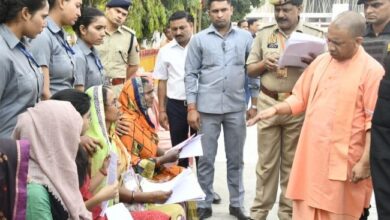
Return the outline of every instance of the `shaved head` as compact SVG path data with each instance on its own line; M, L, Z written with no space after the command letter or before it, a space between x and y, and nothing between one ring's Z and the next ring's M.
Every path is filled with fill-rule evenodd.
M360 37L364 36L365 30L366 28L365 19L363 16L356 12L350 11L345 11L347 12L343 12L336 17L335 20L329 25L337 28L347 30L347 31L351 37Z

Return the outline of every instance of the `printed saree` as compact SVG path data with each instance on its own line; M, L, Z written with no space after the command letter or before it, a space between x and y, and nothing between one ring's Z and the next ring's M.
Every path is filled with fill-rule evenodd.
M4 139L0 139L0 219L19 220L23 220L26 218L27 186L28 160L29 160L29 148L30 146L28 142L23 140L19 141Z
M143 86L140 76L127 81L124 86L119 98L121 109L126 121L130 122L130 130L128 134L121 137L122 142L131 154L131 162L136 172L146 178L161 181L170 180L182 171L181 167L174 165L169 167L161 166L157 166L155 159L157 156L158 142L159 140L153 124L147 113L148 109L144 96Z

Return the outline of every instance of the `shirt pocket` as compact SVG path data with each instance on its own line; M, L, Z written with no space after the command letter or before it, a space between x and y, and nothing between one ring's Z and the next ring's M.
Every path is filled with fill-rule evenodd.
M217 53L218 49L216 47L212 47L208 48L204 47L202 51L203 53L202 62L202 66L204 67L208 67L217 66L219 61L218 58L221 55Z
M234 60L234 64L237 65L244 65L246 61L246 59L245 52L246 48L245 46L241 47L240 48L237 44L235 47L234 53L235 52Z
M33 105L37 100L38 96L38 90L39 82L37 78L36 79L35 74L32 70L25 73L17 73L17 83L18 89L17 87L18 94L21 98L20 101L24 103L29 105L29 104Z
M70 56L66 54L56 54L58 55L53 55L52 60L52 62L49 70L51 78L67 80L72 80L74 76L74 66L75 68L74 62Z

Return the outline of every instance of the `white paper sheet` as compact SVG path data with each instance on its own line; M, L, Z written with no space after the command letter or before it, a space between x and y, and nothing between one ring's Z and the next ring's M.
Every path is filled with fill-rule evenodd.
M172 204L187 201L196 201L205 199L205 195L200 186L194 174L190 168L186 168L188 169L183 170L180 174L173 179L167 182L162 183L158 183L152 182L146 179L147 178L142 179L141 183L141 187L144 192L150 192L162 190L163 191L172 191L170 198L164 204Z
M114 184L117 179L117 174L118 158L117 154L115 152L111 151L110 154L110 162L108 167L107 176L107 185L111 185ZM102 217L105 213L108 206L108 201L104 201L101 205L102 209L101 215Z
M312 53L316 56L320 55L321 53L325 52L326 42L324 39L306 34L301 33L297 32L293 32L289 38L286 43L286 47L283 53L278 62L279 68L282 68L288 66L301 67L305 67L308 65L300 60L302 58L310 58L310 53Z
M203 150L201 142L201 137L203 134L196 135L198 136L193 135L184 141L168 150L167 152L168 152L172 150L177 149L181 150L179 154L179 158L186 158L199 156L203 156Z
M133 220L133 219L129 211L124 205L123 203L119 203L106 209L106 215L108 220Z

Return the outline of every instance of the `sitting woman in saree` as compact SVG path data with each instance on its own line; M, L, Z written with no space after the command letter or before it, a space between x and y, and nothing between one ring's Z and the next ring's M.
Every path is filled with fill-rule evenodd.
M24 139L29 140L30 144L28 171L29 182L27 188L27 214L26 219L39 220L53 219L57 220L68 219L91 219L91 214L85 207L84 202L80 193L74 193L79 191L77 169L75 160L80 140L80 136L88 125L89 105L85 114L80 114L70 103L60 101L51 100L38 103L35 107L27 109L27 111L19 116L13 135L16 140Z
M182 170L182 168L176 165L165 166L165 164L175 162L179 159L179 150L173 150L166 153L157 147L159 139L154 126L148 114L148 108L152 107L154 97L153 92L153 85L149 81L142 77L136 77L127 81L124 86L119 98L124 119L129 123L129 132L121 137L121 139L127 149L131 154L132 158L131 162L136 172L146 178L161 181L167 181L178 175Z
M157 206L152 204L157 203L164 203L169 197L171 192L158 191L154 192L142 192L140 189L138 179L131 165L131 156L121 141L115 130L115 122L120 118L120 113L117 99L113 91L105 87L99 86L93 86L85 92L91 97L91 123L86 135L98 140L101 146L93 155L91 159L91 165L90 174L92 178L96 175L106 171L101 169L108 155L113 151L118 157L118 162L119 198L115 199L110 204L116 203L118 201L125 203L131 212L133 218L137 220L146 219L164 219L169 218L173 220L181 219L185 216L183 208L179 205L165 205ZM98 188L107 185L104 180Z
M19 220L25 220L26 218L27 192L26 194L27 186L27 178L29 154L29 148L30 146L28 142L24 140L18 141L7 139L0 139L0 219Z

